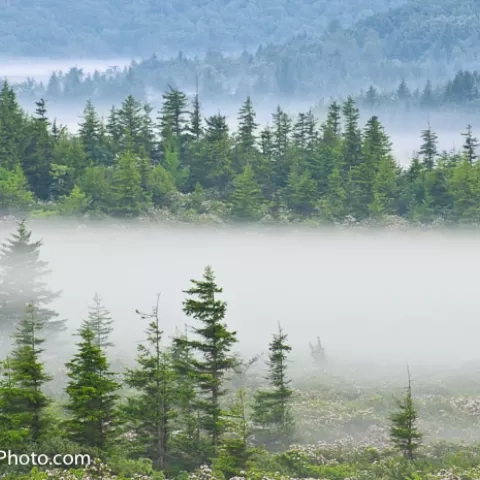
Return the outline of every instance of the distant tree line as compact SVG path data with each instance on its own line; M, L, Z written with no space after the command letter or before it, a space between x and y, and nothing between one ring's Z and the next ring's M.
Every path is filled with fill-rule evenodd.
M200 77L202 99L214 94L230 95L234 91L242 99L256 94L297 98L303 96L344 96L374 83L378 88L387 89L403 78L415 89L428 78L444 82L460 68L471 68L477 64L480 47L478 32L478 5L475 0L438 0L434 3L405 0L372 0L356 5L343 0L295 1L276 0L265 5L252 1L228 0L220 16L216 1L166 3L152 10L148 2L118 4L105 0L100 4L88 3L74 8L55 0L50 0L40 12L31 13L31 2L6 4L0 13L3 28L0 34L0 53L8 55L79 58L146 58L132 67L130 83L136 90L118 92L122 99L132 93L136 98L142 85L163 91L168 83L182 90L194 89L196 77Z
M225 116L219 114L203 118L198 94L190 102L185 93L172 88L163 95L163 107L155 117L150 106L129 95L118 108L113 107L107 119L100 119L91 101L87 103L77 135L48 119L45 101L38 101L35 116L29 116L22 112L11 87L5 82L0 94L0 206L4 211L35 210L48 214L135 217L168 212L188 220L207 215L221 220L250 221L300 221L339 222L352 217L358 221L383 218L396 215L413 222L479 223L480 217L480 163L477 156L478 141L469 125L465 128L463 149L456 152L439 152L436 133L428 125L421 134L421 147L407 168L402 168L394 160L389 139L378 117L372 116L363 128L359 124L359 111L352 97L342 104L332 102L326 119L320 126L311 112L301 113L295 118L290 118L280 106L273 115L271 124L259 129L251 99L247 98L239 112L237 132L230 132Z
M476 71L467 71L461 70L452 79L441 85L433 86L431 80L427 81L423 89L410 89L405 81L401 82L395 91L383 91L371 86L358 98L359 104L372 109L383 109L391 110L400 107L406 110L417 108L432 110L444 109L449 111L454 110L466 110L477 111L480 105L480 74Z
M173 61L166 62L157 74L153 74L149 62L135 63L123 68L115 67L104 72L84 73L81 68L73 67L66 72L53 72L46 84L30 79L12 86L20 100L29 101L41 97L48 101L67 103L85 102L90 99L103 104L111 102L115 103L130 95L144 102L155 97L159 88L167 89L178 84L189 85L190 91L198 93L204 99L215 101L244 99L247 95L260 98L270 94L287 98L307 94L321 100L326 96L338 98L342 96L336 87L323 88L321 84L312 82L311 87L295 82L290 93L280 91L276 82L253 82L247 89L246 84L239 83L235 88L226 87L232 81L223 75L214 75L208 69L199 74L193 64L187 79L181 75L174 78L166 73L175 69ZM480 74L476 71L460 70L450 79L434 86L429 79L420 89L417 80L412 88L406 80L401 80L394 91L372 85L365 91L354 97L359 105L371 109L391 109L462 110L476 110L480 104ZM244 57L246 69L251 55ZM187 65L190 61L184 60L182 64Z

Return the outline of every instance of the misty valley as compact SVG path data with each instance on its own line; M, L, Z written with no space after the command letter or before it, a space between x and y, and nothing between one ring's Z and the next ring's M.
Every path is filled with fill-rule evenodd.
M480 54L480 0L188 0L100 0L83 2L6 0L0 11L0 480L480 480L480 380L478 267L480 263Z
M50 218L5 219L2 224L0 309L2 362L0 390L0 443L13 452L39 452L50 459L57 455L90 455L90 466L11 464L2 466L7 478L176 478L229 478L243 476L255 478L413 478L421 468L425 478L453 478L459 461L465 475L476 475L477 443L480 439L479 405L478 310L476 283L470 280L471 266L480 260L475 233L437 229L414 231L290 227L162 225L135 220L97 221Z

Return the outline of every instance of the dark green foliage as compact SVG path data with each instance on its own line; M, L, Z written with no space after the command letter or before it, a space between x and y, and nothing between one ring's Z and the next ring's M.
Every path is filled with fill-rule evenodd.
M52 378L46 374L41 357L43 350L42 346L44 342L43 333L43 322L34 304L30 303L25 308L23 317L14 335L14 345L12 353L4 364L4 377L3 384L0 390L0 410L4 429L2 434L16 443L25 442L39 443L47 434L49 425L46 409L49 404L49 400L44 392L44 385Z
M477 147L478 148L479 144L477 138L473 136L472 129L471 125L468 125L466 133L461 134L465 137L465 141L463 146L463 150L466 157L471 164L478 158L476 152Z
M418 414L413 402L411 384L410 373L408 370L408 384L407 391L403 399L398 402L398 411L390 416L392 424L390 434L391 440L394 446L403 454L406 459L410 460L414 459L415 453L419 446L422 435L418 430L416 424Z
M226 427L222 408L220 402L226 392L223 385L226 373L235 366L235 357L229 353L236 342L236 332L229 331L224 321L226 313L226 303L217 299L217 294L222 293L222 289L216 283L214 273L210 267L206 267L202 280L192 280L192 287L185 292L188 296L184 303L184 313L198 322L198 326L192 326L194 337L188 339L179 337L175 339L176 345L190 348L193 354L198 353L200 357L192 356L190 362L191 373L200 392L201 398L198 402L201 426L209 437L210 447L210 455L217 453Z
M241 107L238 132L230 132L226 117L220 113L201 120L197 94L193 99L190 118L188 101L181 91L171 88L165 95L159 125L155 125L151 108L128 96L120 109L112 109L106 125L99 121L91 103L87 104L79 135L71 135L59 126L55 134L47 130L52 146L48 189L53 204L46 207L38 193L43 180L31 175L28 186L20 160L9 167L0 167L0 204L8 210L36 208L52 210L61 215L109 215L121 217L152 217L166 213L188 220L207 214L210 220L295 222L312 220L316 223L363 221L385 222L392 216L402 216L410 222L431 223L437 221L452 223L478 223L477 195L480 190L478 171L477 140L468 126L462 154L438 151L438 137L429 125L421 134L421 148L409 167L400 167L393 157L389 138L378 116L372 116L363 128L359 123L359 109L351 96L343 104L335 102L328 106L326 119L320 126L310 110L293 118L279 106L273 116L272 125L264 127L257 136L254 108L249 96ZM49 124L44 112L37 119L25 119L16 111L14 94L6 87L3 94L10 106L4 112L6 118L18 118L8 128L18 125L18 139L24 138L26 149L41 124ZM36 169L34 160L27 167L32 171ZM471 168L462 164L466 158ZM406 83L401 90L405 96Z
M70 362L66 364L69 381L66 388L68 399L66 408L70 415L70 419L66 423L70 438L81 445L104 450L112 446L115 433L115 404L118 397L117 392L120 386L114 379L114 374L109 371L109 365L102 347L98 345L95 333L85 324L79 331L82 340L78 343L78 351Z
M176 415L174 408L174 401L177 394L175 386L175 375L172 356L160 346L163 333L160 329L159 306L159 297L157 303L151 315L141 314L142 318L151 320L147 330L147 340L146 345L139 345L138 350L137 365L135 369L127 371L125 381L128 386L134 389L135 394L128 398L128 403L125 409L129 423L136 437L135 442L137 455L151 459L155 468L162 470L167 468L171 456L170 447L174 419Z
M274 443L287 444L291 441L294 429L294 422L291 411L291 398L294 392L290 387L291 380L287 377L287 369L288 355L291 349L287 342L287 336L279 325L278 333L274 335L269 347L269 351L268 368L269 372L266 379L270 387L270 390L261 390L256 394L253 409L252 420L260 427L267 430L269 442ZM258 435L261 436L261 430Z

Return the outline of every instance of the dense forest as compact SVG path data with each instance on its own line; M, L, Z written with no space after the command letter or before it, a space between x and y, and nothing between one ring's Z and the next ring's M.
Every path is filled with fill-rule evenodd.
M148 106L130 96L104 120L99 118L92 103L87 104L77 135L70 134L65 127L49 122L45 101L39 100L35 116L26 116L19 107L13 90L5 83L0 94L0 207L7 212L32 210L41 215L80 215L132 217L165 215L186 220L205 218L214 221L295 221L341 222L348 218L357 221L399 216L413 222L477 223L479 219L480 169L476 151L478 142L470 126L465 126L463 151L438 152L437 136L428 125L420 134L420 149L407 168L401 168L392 156L389 139L378 117L372 116L363 128L359 124L359 111L353 99L330 105L326 121L320 126L311 112L301 113L293 120L279 106L272 116L271 124L258 131L253 103L247 98L238 115L238 130L230 133L225 117L219 113L203 119L198 95L190 102L185 94L174 89L165 92L162 109L156 116Z
M261 2L233 0L218 2L183 1L169 2L138 1L134 2L105 0L75 4L50 0L41 6L29 0L18 2L5 2L0 12L2 28L0 35L0 56L38 56L74 57L121 56L133 57L155 53L172 55L180 51L197 52L216 47L221 44L226 51L236 51L246 48L254 48L263 42L282 41L298 33L317 34L323 31L333 19L347 27L363 17L403 4L405 0L371 0L367 3L341 0L329 1L288 1Z
M116 103L131 95L142 101L156 101L159 95L157 90L161 85L166 89L178 83L166 76L157 77L146 72L136 74L138 66L134 61L131 66L122 70L112 68L106 72L97 71L92 74L85 74L81 68L73 67L67 72L53 72L46 84L30 79L24 82L11 85L21 102L32 102L39 97L57 103L78 105L78 103L92 100L101 104ZM405 80L401 80L395 90L379 89L372 85L364 92L354 98L360 105L370 109L388 109L388 111L417 109L430 110L449 110L476 111L480 103L480 76L477 71L460 70L454 77L444 83L434 85L428 79L422 88L412 88ZM205 100L215 102L242 99L249 95L253 99L264 99L266 94L255 85L243 92L241 88L228 91L220 86L217 79L211 75L206 78L199 78L194 90ZM324 92L320 90L312 90L309 94L310 98L321 99ZM286 99L294 97L294 95L281 95Z

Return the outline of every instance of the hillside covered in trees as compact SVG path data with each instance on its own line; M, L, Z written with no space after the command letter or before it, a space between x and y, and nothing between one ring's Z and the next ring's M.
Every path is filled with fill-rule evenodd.
M172 89L165 93L163 107L157 115L131 95L103 121L98 116L92 103L88 103L77 135L70 134L65 127L49 122L45 102L39 100L34 117L26 116L19 107L12 89L5 83L0 95L0 206L4 211L35 210L48 214L134 217L149 215L171 215L188 220L199 218L246 221L302 221L335 222L354 217L356 221L400 215L409 221L479 223L480 167L476 151L478 142L470 126L465 126L463 151L438 152L436 134L427 126L421 133L421 149L407 168L401 168L392 156L390 142L378 117L374 116L363 126L359 125L359 111L351 97L343 104L331 103L326 122L319 126L311 112L301 113L293 120L279 106L272 116L272 124L258 131L253 103L248 97L239 113L239 126L237 132L230 132L224 116L217 114L203 119L198 95L191 103L183 92Z
M299 0L294 2L275 0L271 2L255 2L251 0L193 1L178 0L174 2L134 1L136 2L105 0L76 4L50 0L40 6L31 0L24 0L20 2L5 2L0 12L2 28L0 35L0 56L75 57L126 57L148 56L155 52L164 55L174 55L181 50L192 53L201 53L210 48L217 48L220 44L225 51L238 51L244 48L256 48L260 43L282 41L298 33L319 34L334 20L347 27L363 17L403 4L405 0L371 0L364 2Z
M241 11L227 3L220 17L216 11L209 15L210 22L224 23L224 28L199 20L197 8L164 7L171 13L161 13L162 9L139 2L134 3L143 14L131 15L122 11L128 4L115 5L114 12L107 16L93 13L96 8L111 8L113 4L98 3L95 8L89 4L75 7L87 11L92 32L80 41L76 38L71 43L87 49L92 57L105 50L129 58L144 58L124 75L123 82L141 89L147 87L162 91L167 83L183 90L194 90L197 79L205 93L238 91L243 97L255 93L274 96L347 95L373 84L378 88L389 89L403 79L413 88L422 88L428 78L444 82L460 70L476 70L480 46L477 0L420 2L410 1L376 13L376 2L347 4L339 0L327 2L269 5L271 10L263 12L248 12L249 3ZM48 55L61 48L61 52L68 52L65 46L78 30L68 27L68 21L74 21L83 29L86 24L81 14L63 12L73 7L66 4L52 10L52 16L42 22L43 41L33 35L35 22L42 18L42 9L35 12L36 21L30 22L30 15L9 13L2 25L12 25L14 29L1 45ZM331 9L353 16L369 9L373 13L344 28L334 19L338 17ZM45 28L45 23L61 17L61 40L53 39L46 45L45 31L55 37L55 28ZM186 20L179 26L170 19L170 15L194 15L196 27ZM169 32L170 27L176 36L181 36L197 48L194 54L187 49L185 43L171 38ZM104 20L115 26L100 30L105 34L96 33L93 22ZM22 39L16 38L20 30L16 24L20 19L29 28ZM237 33L250 39L249 45L239 40L235 49L230 44ZM12 3L3 8L1 15L22 5ZM196 28L202 31L199 39L195 35ZM166 16L158 24L157 14ZM23 47L30 37L31 47ZM256 33L247 32L250 28L258 28ZM113 20L124 14L122 22ZM129 92L138 97L140 90ZM163 54L162 49L168 49L168 55ZM83 85L88 91L93 85ZM113 44L107 48L102 42Z

